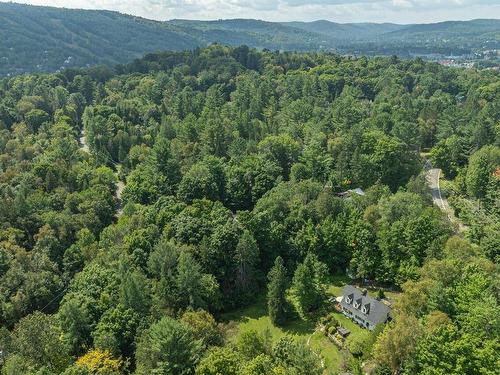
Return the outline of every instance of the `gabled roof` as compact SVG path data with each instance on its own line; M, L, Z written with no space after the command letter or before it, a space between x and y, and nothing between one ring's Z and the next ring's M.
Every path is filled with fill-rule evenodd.
M338 196L342 198L349 199L351 198L353 194L356 194L360 196L364 196L365 194L365 192L360 188L357 188L353 189L349 189L349 190L337 193L337 197Z
M349 192L359 194L357 195L363 196L365 195L364 191L360 188L354 188L356 189L352 189L348 190Z
M363 295L363 292L359 289L351 285L346 285L343 289L342 299L340 303L342 307L352 312L356 315L361 317L365 320L375 325L386 321L389 313L390 313L390 308L378 300L367 295ZM353 295L353 300L351 303L347 303L344 297L349 295ZM354 302L358 301L361 300L359 308L354 308ZM368 306L366 314L362 312L362 308Z

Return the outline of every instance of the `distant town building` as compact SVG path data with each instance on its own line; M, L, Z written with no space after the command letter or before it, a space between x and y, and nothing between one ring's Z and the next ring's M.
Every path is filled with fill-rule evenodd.
M453 59L445 59L437 61L439 64L444 66L451 67L465 68L468 69L474 68L475 64L475 62L471 61L461 61Z
M343 294L339 299L340 308L343 314L361 326L370 330L374 329L376 325L385 323L391 319L391 308L380 301L367 295L366 290L361 290L352 285L348 285L343 288Z

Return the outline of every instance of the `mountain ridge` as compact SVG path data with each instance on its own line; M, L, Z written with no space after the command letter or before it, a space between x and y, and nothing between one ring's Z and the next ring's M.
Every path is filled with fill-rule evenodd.
M0 76L42 71L54 71L70 67L82 67L101 64L111 65L129 62L150 52L165 50L181 51L202 47L215 42L234 46L245 44L252 48L288 51L329 51L341 53L411 55L412 49L429 53L471 53L477 45L493 48L500 47L500 19L482 19L467 21L446 21L438 23L405 25L390 23L339 23L326 20L307 22L294 21L288 22L275 22L245 18L225 19L207 21L176 19L165 21L157 21L109 10L96 10L61 8L8 3L0 3Z

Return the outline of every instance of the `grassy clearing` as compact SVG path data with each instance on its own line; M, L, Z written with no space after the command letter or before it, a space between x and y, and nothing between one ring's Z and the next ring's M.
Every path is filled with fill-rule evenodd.
M265 299L261 298L251 306L234 311L223 315L222 320L235 325L229 332L230 340L234 340L239 333L252 330L262 333L269 331L274 343L286 334L294 336L298 340L302 340L309 343L310 347L324 358L327 373L335 374L339 371L342 361L342 354L336 346L320 332L315 332L315 324L310 321L304 321L298 318L290 320L284 327L277 327L273 326L267 314Z
M352 333L348 336L351 338L361 339L365 339L369 337L370 331L362 328L351 320L342 314L340 313L334 312L335 317L341 326L350 330L351 332Z
M272 337L272 341L275 342L285 335L292 335L298 340L308 342L311 348L322 356L327 370L326 374L335 374L342 370L343 358L350 355L347 353L343 353L321 332L315 330L315 323L311 321L304 321L297 317L291 320L284 327L277 327L273 326L267 314L266 302L264 295L260 299L250 306L227 313L222 316L222 320L228 323L230 340L235 340L240 333L252 330L262 333L268 331ZM343 326L351 330L352 334L358 334L362 335L368 333L346 318L341 314L335 313L336 317Z
M321 332L316 332L311 336L310 343L311 348L317 352L320 352L324 359L326 368L328 372L334 374L341 370L342 365L343 361L343 353ZM345 355L349 355L346 352Z
M348 276L344 275L335 275L330 277L327 289L327 294L331 297L336 297L341 295L342 294L342 290L344 286L351 283L352 282L350 278Z
M267 310L265 297L263 294L254 304L225 314L221 317L224 322L228 323L230 340L235 340L241 332L253 330L260 333L269 332L274 343L280 338L286 334L294 336L298 340L302 340L309 343L310 347L324 358L328 374L335 374L342 371L342 364L349 359L350 354L337 348L322 332L316 331L315 323L311 321L305 321L297 317L290 320L284 327L277 327L273 326L267 314ZM360 327L355 323L340 313L334 312L334 315L341 325L351 331L350 337L357 339L364 339L368 337L370 333L369 331ZM327 291L328 297L335 297L341 295L342 289L344 285L351 283L351 281L346 275L334 275L329 280ZM397 297L398 293L386 292L386 297L393 301ZM376 290L369 290L368 293L375 298Z
M260 332L265 332L267 329L271 334L274 342L276 341L281 337L287 334L296 336L298 338L307 339L314 331L315 327L313 322L301 320L297 318L289 321L284 327L275 327L271 322L267 314L267 309L265 299L266 298L262 297L259 300L250 306L227 313L222 316L223 321L236 323L237 331L242 332L253 330Z

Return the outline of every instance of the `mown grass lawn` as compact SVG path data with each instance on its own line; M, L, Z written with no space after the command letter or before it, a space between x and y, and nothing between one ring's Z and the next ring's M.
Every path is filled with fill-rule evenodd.
M267 330L271 333L273 341L277 341L278 339L286 334L293 335L300 339L300 338L307 339L314 331L315 327L313 322L305 321L298 318L291 320L283 327L277 327L272 324L267 314L266 302L263 295L260 299L250 306L227 313L222 316L222 320L226 322L232 322L236 323L236 331L243 332L251 330L254 330L261 333ZM234 336L230 331L230 336L235 337L238 332L234 332Z
M321 354L324 359L327 370L327 374L334 374L341 370L342 358L342 353L322 332L315 332L315 326L314 322L305 321L298 318L292 320L282 327L273 326L267 314L267 310L264 296L256 302L250 306L227 313L222 316L222 320L226 322L231 322L235 324L229 331L230 340L235 340L239 333L252 330L263 333L267 330L271 335L273 342L275 342L280 338L286 334L294 336L298 340L302 340L309 343L310 347L317 353Z
M249 306L222 315L222 321L229 323L229 340L235 340L241 332L253 330L260 333L269 332L274 343L281 337L287 334L293 336L298 340L302 340L309 343L310 347L324 358L327 374L335 374L343 370L342 367L344 362L349 361L350 355L346 350L342 351L334 344L321 332L315 331L316 327L315 322L302 320L298 317L291 319L284 327L279 327L273 326L267 314L265 295L262 295L256 302ZM350 337L362 339L367 338L371 331L362 328L352 321L340 313L334 312L335 317L339 321L340 325L351 331ZM335 297L341 295L342 289L346 284L350 284L351 280L346 275L334 275L329 280L327 290L328 297ZM386 292L387 297L391 299L397 296L397 293ZM376 290L373 290L368 293L375 298Z
M222 321L229 323L229 340L235 340L241 332L253 330L262 333L268 331L271 335L273 343L286 334L294 336L298 340L302 340L310 345L313 350L324 358L324 363L327 370L326 374L335 374L342 370L343 357L350 356L347 352L342 353L340 349L334 344L321 332L315 330L315 323L310 321L305 321L298 318L290 320L287 324L282 327L273 326L267 314L267 310L264 295L259 300L250 306L227 313L222 316ZM359 331L363 334L362 329L340 314L336 314L340 322L354 334Z
M330 297L336 297L341 295L342 294L342 290L344 286L351 283L351 280L348 276L344 275L334 275L329 278L328 282L327 293Z

